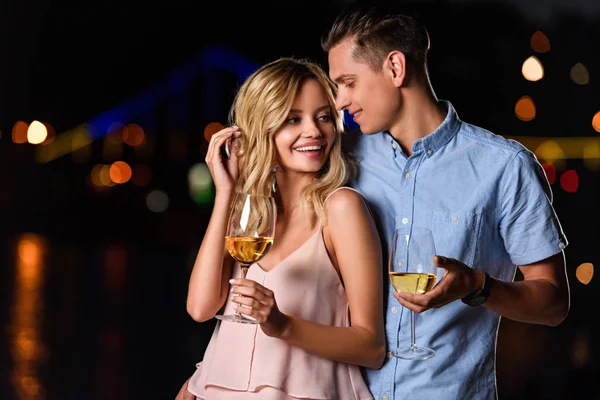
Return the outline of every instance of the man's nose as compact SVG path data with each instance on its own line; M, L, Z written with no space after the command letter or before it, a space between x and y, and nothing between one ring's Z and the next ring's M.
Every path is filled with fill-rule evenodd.
M339 111L341 111L345 109L349 106L349 101L346 95L341 91L339 91L336 97L335 104L335 108Z

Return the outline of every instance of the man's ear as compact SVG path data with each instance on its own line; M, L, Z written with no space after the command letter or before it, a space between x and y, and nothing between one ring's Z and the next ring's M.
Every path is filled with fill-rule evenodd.
M404 84L406 77L406 58L403 52L397 51L393 51L388 54L385 60L384 65L384 70L388 72L393 82L396 87L400 87Z

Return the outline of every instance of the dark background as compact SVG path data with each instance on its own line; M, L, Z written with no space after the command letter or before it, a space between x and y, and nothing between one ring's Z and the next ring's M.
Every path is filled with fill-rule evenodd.
M116 1L68 3L41 1L4 1L0 6L0 338L0 399L172 399L202 356L215 322L195 323L185 312L187 281L212 208L210 187L199 197L191 196L187 177L191 167L203 162L206 143L203 130L211 122L226 123L227 110L238 84L254 67L282 56L303 57L327 65L318 40L345 1L258 2L148 2ZM559 145L568 146L567 138L586 137L598 144L591 120L600 109L598 77L600 73L600 8L594 1L454 1L411 2L429 28L431 38L430 65L431 78L437 97L451 101L462 119L504 136L531 143L531 137L555 139ZM597 264L598 171L577 157L555 160L554 205L570 243L565 252L572 299L571 313L562 325L552 328L502 320L497 355L498 383L500 399L540 399L593 398L598 396L598 329L593 320L599 296L597 278L584 285L575 275L581 263ZM90 183L92 167L118 160L149 165L153 177L147 185L124 184L102 189ZM120 123L138 123L146 134L144 152L122 144L120 156L105 154L106 132L97 127L122 111ZM69 153L46 162L39 162L40 149L54 145L75 127L88 123L95 135L82 161ZM16 121L49 123L57 135L54 143L38 145L13 143L12 132ZM521 64L531 54L539 58L546 69L544 79L529 83L521 74ZM526 123L515 116L515 102L524 95L532 96L537 108L536 118ZM158 188L170 197L165 212L152 212L146 204L148 194ZM587 85L576 85L569 77L570 68L579 61L587 67L591 79ZM549 37L551 51L537 54L530 46L531 35L540 29ZM559 177L568 170L575 170L580 180L576 193L563 190Z

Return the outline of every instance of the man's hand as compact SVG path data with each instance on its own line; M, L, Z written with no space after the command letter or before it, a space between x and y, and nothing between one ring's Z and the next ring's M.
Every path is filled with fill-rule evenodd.
M482 272L475 270L452 258L448 258L443 256L434 256L434 262L437 267L445 270L443 276L433 289L427 293L423 294L397 293L393 293L398 302L403 306L418 313L425 311L431 308L439 308L454 301L462 298L483 286L484 277Z

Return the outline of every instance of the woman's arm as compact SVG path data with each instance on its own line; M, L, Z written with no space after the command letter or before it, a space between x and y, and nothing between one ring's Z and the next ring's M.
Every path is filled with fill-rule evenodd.
M273 292L252 281L236 279L234 292L248 297L234 297L235 302L251 306L252 308L238 307L239 312L253 316L259 321L265 334L278 338L321 357L337 361L364 366L375 369L381 367L385 354L385 343L383 318L382 271L382 257L379 237L366 205L359 195L349 190L340 190L330 197L326 205L328 221L327 232L334 249L329 249L331 258L339 267L348 299L351 317L351 327L335 327L322 325L284 314L278 310L273 296Z
M225 248L226 227L231 200L230 196L221 198L216 197L212 214L204 237L193 267L188 286L187 311L195 321L202 322L213 318L225 302L229 293L229 280L232 274L233 260Z
M232 273L233 260L225 248L225 242L226 228L230 206L238 174L236 145L234 140L234 149L229 160L224 160L221 155L220 149L228 139L239 137L238 127L229 127L218 132L212 136L207 150L206 161L216 187L216 195L212 214L190 276L187 301L187 311L194 320L201 322L212 319L227 300L229 286L228 281Z

